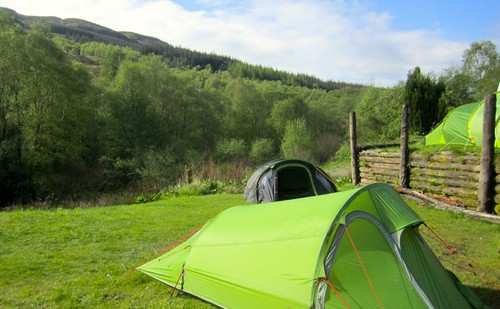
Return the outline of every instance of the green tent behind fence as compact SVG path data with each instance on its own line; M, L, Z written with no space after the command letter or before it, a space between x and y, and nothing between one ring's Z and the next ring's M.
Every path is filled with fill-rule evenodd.
M426 145L447 145L449 144L462 145L481 146L482 142L483 119L484 107L484 102L477 102L462 105L450 111L439 125L425 137ZM494 148L500 148L500 126L498 125L500 121L500 100L497 100L496 104L495 127L495 139ZM496 93L500 93L500 82L498 88Z
M203 228L190 238L161 256L139 267L140 271L171 286L223 308L458 308L485 308L475 295L442 266L418 232L418 226L424 222L406 204L394 189L384 184L374 184L365 187L317 196L263 204L245 205L229 208L208 222Z
M474 139L469 134L469 122L471 117L482 103L477 102L462 105L450 111L440 124L426 136L426 145L454 144L465 145L474 145ZM480 124L482 126L482 120Z

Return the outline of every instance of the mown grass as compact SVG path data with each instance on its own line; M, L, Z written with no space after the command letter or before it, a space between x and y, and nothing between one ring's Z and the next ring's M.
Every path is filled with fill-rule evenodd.
M208 219L227 208L244 202L241 195L214 195L201 197L184 197L141 205L65 210L31 210L0 213L0 307L5 308L202 308L211 306L192 297L169 297L170 288L135 271L136 267L150 259L157 253L186 234L198 228Z
M500 224L468 218L462 213L455 213L428 207L419 206L413 202L407 203L420 215L429 227L420 226L419 230L443 265L457 276L461 282L471 288L484 302L492 308L500 308ZM446 244L451 247L447 249Z
M207 220L229 207L244 203L241 194L222 194L218 195L195 197L182 197L145 204L81 209L33 210L0 213L0 307L5 308L211 308L211 305L188 295L171 296L172 290L163 284L135 271L136 267L149 260L163 249L199 227ZM411 205L437 231L462 254L466 255L478 269L498 284L500 277L499 263L500 225L467 219L462 215ZM465 284L471 287L493 308L500 308L499 291L488 285L482 278L462 269L469 262L457 262L458 267L444 262L445 266L451 268ZM443 260L455 258L430 236L429 243Z

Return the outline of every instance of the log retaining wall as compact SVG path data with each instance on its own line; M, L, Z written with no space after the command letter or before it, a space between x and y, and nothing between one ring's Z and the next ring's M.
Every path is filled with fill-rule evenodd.
M448 152L443 152L431 155L414 152L410 154L410 171L409 182L410 188L436 197L446 199L447 201L466 208L475 210L478 206L478 194L480 174L480 154L473 153L459 154ZM359 152L360 185L364 185L376 182L383 182L395 186L399 186L400 156L400 151L364 150ZM495 159L496 167L495 204L500 204L500 163L500 156Z

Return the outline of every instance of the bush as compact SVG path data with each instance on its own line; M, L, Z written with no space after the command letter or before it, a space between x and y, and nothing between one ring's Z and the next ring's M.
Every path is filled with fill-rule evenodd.
M253 144L251 148L250 155L251 159L255 161L256 162L266 162L274 158L275 156L275 148L273 144L272 140L266 138L262 138L257 140L253 143Z
M103 176L104 180L102 187L109 190L109 189L113 190L115 189L122 188L136 181L140 178L137 172L138 164L135 159L112 158L110 157L104 156L99 159L99 163L102 169Z
M176 188L176 195L181 196L196 196L217 194L226 193L243 193L243 189L245 184L243 181L231 181L209 180L203 180L198 182L186 185L180 186Z
M349 142L346 142L342 144L335 154L334 161L350 161L351 155L351 151Z
M221 141L217 144L216 151L216 157L223 161L234 160L248 156L248 149L243 139L238 139L232 138L230 139L225 139Z
M150 194L142 194L135 196L131 202L133 204L139 204L152 202L154 201L167 199L171 197L182 196L198 196L218 194L224 193L231 194L242 194L246 183L246 179L242 180L223 181L219 180L203 180L188 184L173 186L171 186L161 192Z
M311 152L312 144L312 140L308 130L306 121L303 119L296 119L287 123L281 146L281 150L285 158L290 159L296 159L311 160L312 157Z
M329 133L325 133L317 137L314 141L314 146L312 151L314 159L318 162L326 162L331 159L333 155L337 152L342 143L342 139L341 136Z
M162 151L156 150L151 150L145 153L143 160L143 164L142 168L138 168L137 172L143 180L150 181L164 185L174 182L181 174L182 168L176 161L173 155L167 150Z

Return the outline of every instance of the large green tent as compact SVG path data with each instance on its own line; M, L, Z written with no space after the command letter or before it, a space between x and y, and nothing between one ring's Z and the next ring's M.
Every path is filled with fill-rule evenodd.
M449 272L441 265L418 232L418 226L424 222L405 203L394 189L384 184L374 184L352 190L310 197L264 204L245 205L229 208L211 220L195 235L161 256L139 267L140 271L171 286L224 308L454 308L482 308L481 302Z
M477 103L471 103L462 105L450 111L441 123L432 131L426 136L426 145L445 144L473 144L473 142L470 138L468 131L469 120L471 116L480 104L479 102Z
M426 145L436 145L455 144L462 145L481 146L482 140L482 136L483 116L484 106L483 102L477 102L462 105L450 111L439 125L425 137L426 141ZM496 123L495 134L496 138L495 143L495 148L500 148L500 126L498 126L500 119L500 101L498 101L496 108Z

